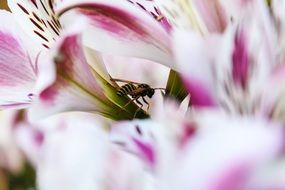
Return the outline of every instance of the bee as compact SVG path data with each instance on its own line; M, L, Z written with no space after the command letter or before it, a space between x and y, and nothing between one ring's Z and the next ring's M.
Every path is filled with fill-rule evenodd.
M144 83L140 83L126 80L112 78L111 80L113 81L127 83L118 88L117 93L118 96L126 96L128 95L132 97L132 98L125 106L125 107L132 102L136 101L135 102L140 105L140 107L139 109L143 107L143 105L139 100L140 97L146 105L147 103L147 111L149 108L149 104L145 98L145 97L152 98L155 92L155 90L165 90L165 88L154 88L150 87L150 85Z

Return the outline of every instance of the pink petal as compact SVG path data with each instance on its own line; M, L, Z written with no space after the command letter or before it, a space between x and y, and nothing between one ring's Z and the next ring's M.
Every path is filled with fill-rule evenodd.
M225 30L227 23L226 16L224 11L218 0L206 1L208 0L194 0L194 2L196 5L198 9L199 13L202 17L208 30L211 32L222 32Z
M249 181L252 174L261 166L266 164L278 156L283 147L283 136L279 126L260 120L250 119L239 117L230 117L212 112L206 112L200 115L196 111L195 118L198 127L197 134L187 145L180 154L173 155L174 161L166 165L170 168L165 172L171 172L166 179L166 186L162 189L197 189L206 190L243 189ZM162 161L167 158L161 157Z
M184 83L185 83L187 89L190 94L191 95L190 100L192 106L215 106L216 104L215 100L211 91L210 91L208 86L206 86L198 81L190 78L187 78Z
M245 90L247 87L250 63L249 57L249 53L247 49L247 41L245 34L246 35L242 30L236 32L234 42L234 48L232 56L232 76L234 81L237 85L241 86L241 88Z
M108 101L104 95L102 90L93 75L90 67L87 62L82 48L80 45L80 38L75 34L71 34L63 39L63 40L59 45L57 49L57 54L54 59L48 57L47 62L39 64L39 78L37 86L37 90L39 91L39 100L31 110L31 116L40 117L49 114L65 111L102 111L102 106L106 106Z
M34 86L36 78L36 71L37 57L35 57L31 50L34 46L29 46L27 42L27 36L22 35L21 30L18 26L13 17L11 13L5 11L1 11L0 14L1 25L0 28L0 90L0 105L7 107L26 107L31 101Z
M192 105L197 106L212 106L216 104L216 94L217 92L215 88L216 84L215 83L214 73L215 69L213 58L212 56L217 49L213 47L218 44L216 41L215 36L211 36L205 39L198 34L193 32L180 31L176 30L174 34L174 48L178 66L178 70L182 73L186 86L191 96Z
M161 63L170 67L173 67L173 63L169 36L160 24L147 13L127 2L121 1L107 0L103 2L98 0L94 1L72 1L62 5L58 12L60 14L68 13L62 17L69 17L68 10L77 10L77 14L84 15L90 20L91 26L87 31L85 31L83 40L86 45L100 51L120 55L132 56L150 59Z
M111 141L119 145L124 149L138 156L143 160L147 163L146 164L152 167L156 164L156 153L154 135L152 130L154 130L157 128L156 123L150 120L135 120L133 121L124 121L116 123L112 126L111 135Z
M153 17L160 22L160 24L164 27L166 31L170 32L172 27L165 16L163 15L162 14L159 8L159 6L157 6L157 2L153 0L129 0L128 2L132 3L136 6L140 8L144 11L151 15Z
M241 164L237 164L228 170L221 178L222 179L217 180L216 184L214 185L213 186L213 190L219 190L223 189L232 190L238 190L245 189L246 184L249 177L250 169L250 164L248 163L245 163Z
M150 144L146 144L137 139L134 138L133 140L135 144L138 148L143 157L150 166L154 166L156 161L155 152L153 146Z

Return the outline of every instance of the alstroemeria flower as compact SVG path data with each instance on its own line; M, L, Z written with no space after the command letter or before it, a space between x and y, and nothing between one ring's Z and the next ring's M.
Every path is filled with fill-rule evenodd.
M36 118L63 111L87 111L98 112L107 117L119 119L121 117L131 119L138 108L134 103L129 104L128 108L123 107L128 103L129 98L117 98L116 93L115 84L112 83L106 70L102 59L98 53L82 45L80 33L85 26L83 21L79 18L70 25L66 22L62 23L54 11L55 3L61 3L57 1L37 1L9 1L8 3L12 13L5 12L6 17L2 16L6 23L3 23L3 34L1 46L1 64L5 65L2 70L3 80L3 87L8 86L2 94L4 100L3 106L23 106L30 107L30 103L33 103L31 110L31 118ZM143 111L139 111L138 115L145 117L146 115ZM15 61L14 65L9 64L11 60ZM13 45L17 47L11 48L5 48ZM31 41L26 39L31 36ZM11 19L11 27L8 23ZM20 38L18 33L24 36ZM12 54L14 50L17 54ZM24 34L31 35L26 37Z
M135 1L130 2L125 0L120 1L114 0L88 0L84 1L80 0L74 0L70 1L64 1L57 7L56 12L64 19L71 20L78 15L84 16L90 20L90 27L83 32L83 41L84 45L103 52L116 55L125 55L150 59L164 64L170 67L174 67L171 46L171 41L166 28L156 20L154 15L145 10L143 0L139 3ZM158 9L156 13L160 13Z
M92 114L90 114L75 112L77 113L64 113L33 123L23 121L17 125L18 140L19 144L26 155L34 163L37 173L37 184L38 188L43 190L48 189L60 190L65 189L76 190L81 189L85 190L102 189L106 188L112 190L138 189L147 190L153 186L151 177L144 168L144 164L137 158L119 149L110 142L108 133L103 128L104 123L98 118ZM40 134L39 138L34 138L36 134Z
M273 24L270 21L269 11L264 2L256 1L256 7L242 16L239 22L228 27L225 33L221 35L209 36L205 38L200 37L196 34L185 31L179 31L175 34L176 42L176 49L177 61L180 65L185 77L185 83L192 97L192 106L197 107L214 106L232 114L247 115L258 115L264 117L276 119L283 122L282 116L283 110L280 106L283 101L283 85L284 81L283 76L284 59L280 55L279 47L277 41L277 35Z
M38 98L37 100L30 109L30 116L33 118L41 117L59 112L70 111L78 111L95 112L112 119L132 119L135 112L138 108L134 103L130 104L126 107L125 106L130 100L126 97L121 98L117 96L115 87L111 83L109 77L93 69L88 63L92 63L103 64L100 56L95 54L88 54L88 50L84 49L81 43L81 39L79 34L77 32L68 34L58 43L53 56L48 56L46 62L42 62L39 66L39 77L36 88L38 93ZM146 117L146 114L142 111L138 111L138 117Z
M114 125L111 135L114 141L123 148L138 155L151 169L158 185L160 189L199 189L203 190L238 189L251 189L251 187L269 187L267 186L262 186L258 183L253 183L257 173L261 170L267 167L268 163L274 163L280 159L279 155L283 148L283 136L279 126L264 120L241 117L228 117L228 115L215 112L200 112L184 119L184 124L180 120L174 119L173 114L164 114L164 120L138 120L130 122L121 122Z
M55 25L60 25L59 21L55 18L51 8L47 7L46 1L9 1L9 7L13 13L4 10L0 10L1 21L0 30L0 59L1 71L0 75L1 79L1 88L0 107L5 108L24 108L29 107L37 95L35 91L35 85L38 73L38 65L41 60L42 55L46 54L46 49L55 41L56 37L52 35L51 30L55 33L54 29Z
M173 25L174 31L177 30L186 29L195 31L201 34L201 35L205 35L209 33L214 33L218 32L219 33L224 31L226 26L230 19L228 15L225 14L225 11L219 0L208 1L206 0L191 0L187 1L173 0L157 0L158 6L169 21Z
M75 16L82 15L89 19L91 25L87 30L83 32L83 40L84 44L93 49L111 54L138 57L152 60L165 65L176 70L177 68L173 58L172 41L172 32L178 29L183 29L187 28L199 32L201 35L214 32L223 32L229 19L225 19L225 13L219 1L215 1L211 2L199 0L192 2L191 0L187 3L183 1L151 1L143 0L119 1L109 0L105 1L99 0L87 0L85 1L74 0L70 1L64 1L56 8L56 12L63 18L69 18L66 20L71 20Z

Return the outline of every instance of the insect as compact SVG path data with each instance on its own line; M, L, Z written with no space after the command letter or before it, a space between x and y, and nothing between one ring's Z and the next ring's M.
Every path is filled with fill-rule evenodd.
M140 105L140 107L139 109L143 107L143 105L139 100L140 97L143 101L143 102L147 104L147 111L149 108L149 104L145 98L145 97L152 98L155 92L155 90L165 90L165 88L154 88L150 87L150 85L144 83L140 83L126 80L120 79L116 79L112 78L111 80L113 81L127 83L122 86L118 88L117 93L118 96L126 96L128 95L132 97L132 99L124 106L126 107L129 103L134 102L134 101Z

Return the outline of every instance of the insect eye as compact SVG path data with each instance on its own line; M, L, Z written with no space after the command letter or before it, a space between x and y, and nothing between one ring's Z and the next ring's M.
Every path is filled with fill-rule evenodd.
M154 94L155 93L154 89L151 89L148 93L147 95L150 99Z

